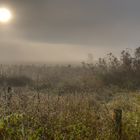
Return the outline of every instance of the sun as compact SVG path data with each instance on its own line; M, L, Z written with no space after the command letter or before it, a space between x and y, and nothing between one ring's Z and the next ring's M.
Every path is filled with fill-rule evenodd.
M10 21L12 17L11 11L9 9L5 8L0 8L0 22L2 23L6 23Z

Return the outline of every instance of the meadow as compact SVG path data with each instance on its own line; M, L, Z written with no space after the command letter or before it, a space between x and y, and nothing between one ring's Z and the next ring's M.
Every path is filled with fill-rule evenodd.
M80 66L68 65L61 66L61 65L54 66L42 65L1 65L0 68L0 140L139 140L140 138L140 72L139 74L140 66L140 48L136 48L134 55L130 54L128 50L122 51L120 58L115 57L112 53L108 54L106 58L100 58L98 62L94 63L90 63L82 62Z

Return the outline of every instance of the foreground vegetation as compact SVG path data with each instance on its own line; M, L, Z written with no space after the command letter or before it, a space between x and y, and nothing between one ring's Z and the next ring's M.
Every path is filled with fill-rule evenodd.
M115 121L113 117L113 112L114 108L118 108L123 110L122 127L122 131L121 138L124 140L136 140L140 138L140 93L119 93L113 96L111 100L101 99L98 94L93 93L87 94L72 94L60 96L47 93L41 93L39 97L37 92L35 91L15 89L15 90L11 98L8 98L9 94L8 95L1 91L0 105L1 116L0 117L0 139L5 140L48 140L46 139L53 140L91 140L117 140L117 134L115 131ZM3 95L7 96L6 99Z

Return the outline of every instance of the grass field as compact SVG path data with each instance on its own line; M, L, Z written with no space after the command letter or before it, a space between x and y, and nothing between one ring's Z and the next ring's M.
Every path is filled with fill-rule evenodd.
M112 53L108 54L106 58L100 58L97 63L86 63L84 62L80 65L65 65L61 66L59 65L55 66L41 65L0 65L0 140L139 140L140 138L140 47L135 50L135 54L131 55L128 50L122 51L120 59L114 56Z
M77 93L61 95L55 94L57 93L40 92L27 89L15 88L10 94L3 90L1 90L0 105L0 139L3 140L95 140L115 140L119 139L117 135L121 135L121 140L140 140L140 93L138 92L133 93L125 91L120 93L112 94L114 95L110 98L111 91L109 91L109 96L100 95L100 96L96 93ZM121 134L118 133L115 129L114 109L122 109L122 119Z

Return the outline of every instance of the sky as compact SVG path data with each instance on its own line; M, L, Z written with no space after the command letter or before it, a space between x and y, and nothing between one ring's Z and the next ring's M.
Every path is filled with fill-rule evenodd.
M95 60L100 57L104 57L107 53L112 52L118 57L121 51L126 48L134 49L140 46L140 0L0 0L0 7L7 7L11 11L13 15L13 19L9 23L5 24L0 24L0 62L53 62L57 63L66 62L77 62L86 61L88 54L92 53Z

